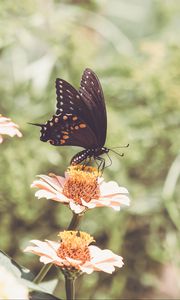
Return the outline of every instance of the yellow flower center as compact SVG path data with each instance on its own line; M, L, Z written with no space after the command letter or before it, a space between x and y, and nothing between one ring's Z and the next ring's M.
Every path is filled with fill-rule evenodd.
M63 231L65 232L60 232L59 235L61 239L61 241L59 249L57 250L57 254L60 258L65 259L68 257L76 260L80 260L82 264L83 263L90 260L90 255L88 245L95 240L88 234L84 232L78 231Z
M72 199L79 204L82 204L82 199L87 202L91 201L91 199L99 199L100 193L100 191L98 181L98 176L102 175L100 174L96 168L94 168L89 166L77 165L75 166L70 166L67 171L67 172L69 176L64 185L63 192L64 195L69 198Z

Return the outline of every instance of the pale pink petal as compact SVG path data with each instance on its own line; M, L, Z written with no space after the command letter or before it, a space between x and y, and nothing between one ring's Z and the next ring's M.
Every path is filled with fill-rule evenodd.
M53 261L53 259L46 256L41 256L39 260L41 260L39 261L45 264L52 263Z
M102 250L98 247L94 245L91 245L87 248L89 248L91 258L92 257L94 257L100 254L101 254L101 252Z
M0 114L0 135L4 134L8 135L12 137L16 135L19 137L22 137L22 133L20 132L18 128L20 127L18 125L14 123L8 118L2 117ZM0 143L2 143L3 139L1 135L0 138Z
M40 176L40 180L36 180L32 183L31 187L35 187L44 189L49 190L53 192L62 192L62 187L63 186L59 185L59 181L55 180L53 179L55 178L51 178L45 175L40 175L39 178ZM47 180L44 179L46 176ZM43 180L41 177L44 177Z
M52 176L42 175L38 175L39 179L40 178L51 186L56 190L62 190L64 184L64 180L65 180L63 177L54 175L53 173Z
M62 187L62 189L66 180L64 177L60 176L56 176L56 180L57 179L59 183Z
M72 211L74 211L75 215L76 214L82 213L85 209L85 207L79 204L76 204L71 198L69 204L69 205Z
M91 204L97 207L104 207L102 206L110 207L117 211L119 211L122 205L129 205L130 201L128 197L124 195L120 195L118 196L113 196L109 198L101 198L97 200L93 200L92 199Z
M95 256L91 259L91 263L92 262L96 264L103 263L111 263L116 264L116 263L121 265L121 266L123 265L122 258L121 256L115 254L110 250L106 249L102 250L100 249L99 253L95 254L97 255ZM93 246L89 246L89 248L91 247Z
M69 199L65 196L64 195L59 193L55 194L44 190L38 190L35 194L35 195L38 199L43 198L49 199L59 202L65 203L69 203Z
M111 181L107 182L104 181L100 186L100 193L102 197L104 197L116 194L128 194L128 190L126 188L122 187L119 186L115 181Z
M33 253L41 256L41 255L50 257L51 258L54 260L58 258L58 257L54 248L52 248L52 247L49 243L40 241L38 240L33 240L29 242L31 242L31 243L35 245L36 246L29 246L24 249L25 252L31 252Z
M41 189L53 192L53 193L57 192L52 186L45 182L41 180L35 180L31 185L31 187L35 187Z
M81 198L82 204L82 205L90 209L94 208L95 206L96 208L96 203L92 202L94 201L92 200L89 202L87 202L82 199ZM96 201L98 201L97 199Z
M119 195L115 196L111 198L111 203L114 203L115 206L117 204L115 203L122 205L120 204L128 206L130 205L130 200L128 196L124 195ZM108 199L106 198L102 199L104 200Z
M45 240L56 252L60 246L60 243L59 242L55 242L50 240Z
M104 183L104 178L102 177L98 177L98 184L101 185L102 183L103 181Z
M63 177L57 176L52 178L48 176L44 175L39 175L40 179L41 180L36 180L32 183L31 187L35 187L40 189L35 193L36 198L37 197L39 198L37 199L44 198L51 199L59 202L68 203L69 201L69 199L65 196L62 193L62 184L58 182L63 182Z
M43 189L39 190L35 193L35 195L38 199L42 198L51 199L54 197L54 194L45 190L41 190Z
M94 270L101 270L108 273L112 273L113 272L115 268L114 268L115 266L121 268L123 265L122 257L115 254L111 251L106 249L105 250L101 250L101 249L95 246L91 245L89 247L91 258L91 263L93 264Z
M12 126L13 127L9 127L3 126L1 124L0 128L0 132L1 134L5 134L10 136L12 137L16 135L19 137L22 137L22 133L16 128Z
M69 257L66 257L66 261L67 261L71 264L69 265L76 266L82 263L82 261L80 260L73 259Z
M86 262L86 263L81 266L80 265L80 269L83 273L84 272L88 274L91 274L94 270L95 272L95 269L93 265L94 264L89 263L91 262Z

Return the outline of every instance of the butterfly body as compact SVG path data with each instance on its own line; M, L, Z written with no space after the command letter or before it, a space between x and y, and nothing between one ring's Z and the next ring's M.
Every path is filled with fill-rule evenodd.
M79 91L74 88L71 84L62 79L57 78L56 81L57 109L53 117L44 124L33 124L41 127L41 133L40 140L44 142L48 142L52 145L57 146L79 146L85 149L76 154L71 161L72 164L77 164L92 158L101 161L104 168L104 159L100 157L103 153L108 153L109 149L104 146L106 138L107 122L106 108L102 89L98 78L94 72L88 68L83 73Z
M82 162L87 160L88 159L94 158L95 160L98 159L96 160L101 160L100 155L104 154L109 152L109 149L105 147L100 147L102 148L94 148L86 149L77 153L76 156L75 154L71 160L71 164L74 165L76 165Z

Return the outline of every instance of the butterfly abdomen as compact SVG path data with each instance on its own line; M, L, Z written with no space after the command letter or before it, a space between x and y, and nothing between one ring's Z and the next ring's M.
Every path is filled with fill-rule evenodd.
M76 165L86 160L87 159L93 158L95 159L99 157L101 155L105 153L108 153L109 151L109 149L105 147L100 147L102 148L92 148L86 149L80 152L79 152L74 156L73 157L71 161L72 166L73 165Z
M82 162L88 158L90 158L92 155L92 149L88 149L78 152L76 155L75 154L71 160L71 165L76 165Z

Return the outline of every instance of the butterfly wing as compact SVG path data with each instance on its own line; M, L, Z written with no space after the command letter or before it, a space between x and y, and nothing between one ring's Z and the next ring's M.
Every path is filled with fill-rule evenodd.
M89 113L87 114L86 121L95 134L98 141L98 146L100 147L104 146L106 138L107 124L107 118L106 109L103 92L102 89L100 82L97 76L96 75L91 69L87 68L84 72L82 76L80 89L79 92L87 108Z
M93 131L86 122L86 117L88 114L88 107L84 103L81 96L77 90L70 84L64 80L57 78L55 83L56 89L57 101L56 108L57 106L56 114L52 118L52 119L42 126L40 139L43 141L50 141L51 144L56 145L63 145L80 146L86 148L90 148L97 147L98 143L96 136Z
M55 83L56 89L57 103L56 105L57 109L56 114L58 115L62 113L70 113L80 114L81 111L85 108L81 97L78 91L70 84L64 80L62 79L57 78Z

